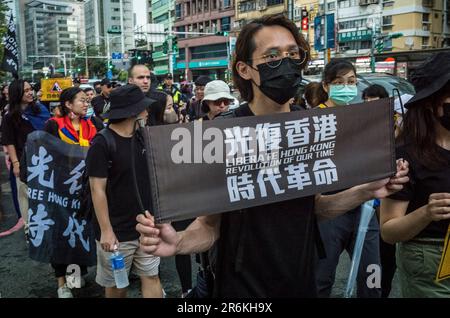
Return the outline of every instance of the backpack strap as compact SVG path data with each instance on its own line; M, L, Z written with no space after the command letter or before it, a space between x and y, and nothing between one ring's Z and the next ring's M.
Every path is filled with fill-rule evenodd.
M113 155L116 151L116 143L113 135L109 127L106 127L97 133L105 139L108 151L108 168L111 168L112 164L112 159Z

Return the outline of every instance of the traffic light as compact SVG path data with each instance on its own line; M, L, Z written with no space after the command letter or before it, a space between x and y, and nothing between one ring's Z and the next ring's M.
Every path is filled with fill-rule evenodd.
M176 36L175 35L172 39L172 51L174 52L178 52L178 37Z
M215 34L219 36L228 36L229 34L229 32L225 31L217 31Z
M107 67L108 69L112 69L113 67L112 61L108 61Z
M168 53L168 44L167 40L163 42L163 53L166 54Z
M77 68L77 71L80 72L81 70L81 68Z

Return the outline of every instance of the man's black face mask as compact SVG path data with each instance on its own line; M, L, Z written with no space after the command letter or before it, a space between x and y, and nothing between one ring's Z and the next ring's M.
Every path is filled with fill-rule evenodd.
M301 65L302 61L289 58L284 58L280 61L269 62L256 65L260 76L260 83L259 88L262 93L277 103L281 105L285 104L290 99L294 97L302 82Z

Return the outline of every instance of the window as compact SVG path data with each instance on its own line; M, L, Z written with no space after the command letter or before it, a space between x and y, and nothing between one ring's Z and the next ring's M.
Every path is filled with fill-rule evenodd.
M254 1L247 1L239 3L239 11L242 12L247 12L256 10L256 2Z
M382 4L383 4L383 8L388 7L392 7L394 5L394 1L392 0L384 0Z
M384 50L387 51L392 51L393 46L392 41L392 39L385 39L384 42Z
M217 0L211 0L211 8L212 10L216 10L217 8Z
M196 1L193 1L192 4L192 8L191 15L195 15L196 13Z
M168 19L168 13L166 13L162 15L155 18L154 19L153 21L155 24L160 23Z
M429 15L430 17L429 13L423 13L423 18L422 22L424 23L428 23L430 22L429 19L430 18Z
M422 46L428 46L429 44L429 37L422 37Z
M230 17L225 17L221 19L221 31L230 31L230 27L231 19Z
M350 3L349 0L343 0L345 1L340 1L339 4L339 8L345 8L349 7Z
M175 11L175 15L177 19L183 18L182 17L182 4L176 4Z
M113 8L114 13L115 12L119 12L120 10L120 8Z
M185 26L179 26L181 27L177 27L176 30L178 32L185 32L186 29ZM178 38L185 38L185 34L180 34L176 36L180 37Z
M204 0L204 12L208 12L209 10L209 0Z
M392 16L383 16L383 26L387 25L388 26L392 25Z
M358 5L357 0L350 0L350 7L353 7Z
M197 4L197 12L200 13L202 12L202 0L199 0Z
M186 9L185 11L187 16L191 15L191 9L190 2L187 2L186 5Z
M184 48L180 48L179 51L179 60L185 60L186 58L186 49Z
M267 6L273 6L281 4L283 4L283 0L267 0Z
M330 11L335 10L335 2L332 2L327 4L329 12Z
M231 7L231 0L223 0L223 8L227 8Z
M121 1L119 0L110 0L111 3L118 3Z
M204 46L192 47L191 50L191 54L192 60L198 59L213 58L219 58L221 57L226 58L227 56L227 47L226 43L220 43L218 44L208 45Z

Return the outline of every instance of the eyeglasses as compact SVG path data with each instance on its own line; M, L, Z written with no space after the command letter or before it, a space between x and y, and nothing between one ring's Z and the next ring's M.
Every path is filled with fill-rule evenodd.
M221 99L213 101L213 104L216 106L221 106L222 104L222 102L225 106L229 106L231 103L232 102L228 99Z
M293 47L287 51L283 52L277 49L272 49L266 54L256 58L250 59L248 60L250 61L259 59L263 59L266 64L271 68L275 68L279 66L282 62L283 58L287 57L291 59L296 65L302 65L305 61L307 57L307 51L302 48L297 46L298 47Z

